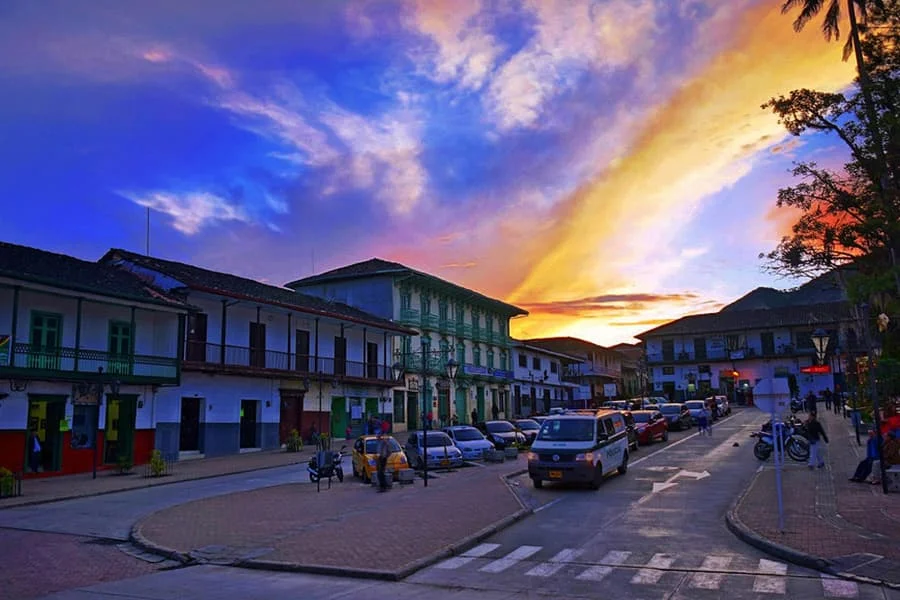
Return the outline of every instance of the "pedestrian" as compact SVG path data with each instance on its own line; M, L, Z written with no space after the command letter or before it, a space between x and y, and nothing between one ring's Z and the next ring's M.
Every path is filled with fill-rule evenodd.
M816 412L816 397L812 390L810 390L807 395L805 401L805 408L807 412L811 414Z
M821 393L824 399L825 405L826 410L832 410L832 394L829 388L825 387L827 388Z
M390 447L388 441L388 436L381 434L378 438L377 472L377 476L379 487L378 492L384 492L388 490L388 486L386 470L388 459L390 455Z
M477 424L478 420L478 413L476 408L473 408L472 412L471 413L472 424L473 426Z
M854 474L849 481L858 482L864 482L872 472L874 461L878 460L878 442L875 430L870 430L866 448L866 455L858 465Z
M36 431L31 431L31 446L29 456L31 472L37 473L40 467L41 462L42 448L39 437Z
M390 423L387 419L383 419L381 423L381 430L384 435L385 435L389 434L390 430Z
M708 410L704 407L700 413L697 420L698 424L698 431L699 435L703 435L708 428Z
M499 420L499 408L495 401L492 406L492 414L493 420Z
M810 452L808 466L810 470L816 467L821 468L825 467L824 458L821 454L820 441L824 441L827 445L829 441L824 429L821 424L817 419L817 415L815 411L811 411L810 415L807 422L807 429L806 436L809 442Z

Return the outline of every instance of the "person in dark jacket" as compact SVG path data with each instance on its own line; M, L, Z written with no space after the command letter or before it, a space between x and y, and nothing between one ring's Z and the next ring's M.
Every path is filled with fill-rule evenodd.
M877 437L874 430L870 430L866 448L866 456L858 465L854 474L849 481L858 482L865 482L872 471L874 461L878 459L878 444Z
M808 413L812 413L816 412L817 407L816 406L817 400L815 394L811 391L809 391L805 399L805 408Z
M827 444L829 441L826 433L820 422L818 421L816 412L812 411L807 422L807 430L806 434L810 447L810 452L808 466L811 470L815 467L821 468L825 467L823 455L822 457L819 444L822 440Z

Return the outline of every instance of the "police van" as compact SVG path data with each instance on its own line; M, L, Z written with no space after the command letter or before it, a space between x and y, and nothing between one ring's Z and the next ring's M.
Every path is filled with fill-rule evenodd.
M627 472L629 443L625 418L620 410L590 410L568 411L562 414L553 415L545 419L528 455L528 471L535 488L541 488L544 481L573 482L589 483L592 489L598 489L604 477L614 471L623 474Z

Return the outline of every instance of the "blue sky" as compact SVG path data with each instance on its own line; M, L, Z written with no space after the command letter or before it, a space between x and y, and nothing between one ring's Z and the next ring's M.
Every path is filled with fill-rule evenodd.
M750 0L445 1L325 2L207 0L142 2L6 0L0 11L0 150L0 220L7 226L1 239L95 259L112 246L144 251L146 210L151 209L151 253L277 283L374 256L393 259L531 309L513 330L521 336L574 335L606 344L623 341L661 321L722 304L758 285L793 286L761 272L757 254L773 247L791 219L773 211L776 189L788 183L791 161L813 157L840 158L828 138L787 139L776 120L758 107L771 96L799 87L840 90L852 80L852 68L840 60L840 44L826 45L815 26L798 36L773 2Z

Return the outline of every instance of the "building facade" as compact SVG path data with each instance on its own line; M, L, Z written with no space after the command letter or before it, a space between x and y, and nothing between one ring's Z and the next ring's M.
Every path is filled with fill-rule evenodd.
M153 289L134 276L111 267L27 247L0 243L0 379L8 390L0 392L0 466L25 473L27 477L85 472L98 468L147 462L155 445L154 416L168 388L180 384L180 360L188 305L176 297Z
M548 414L551 408L571 407L575 392L578 388L577 384L565 381L562 376L571 366L580 363L578 358L567 354L555 352L517 340L513 340L513 364L514 378L511 397L511 412L513 417L526 417L533 414Z
M610 347L622 356L622 386L621 395L628 398L647 396L652 389L652 384L646 362L642 345L623 343Z
M855 369L855 358L864 355L866 350L850 305L844 300L832 276L824 276L793 291L784 292L763 288L754 291L718 312L685 317L637 335L645 343L647 365L651 369L654 391L678 401L694 397L702 398L712 394L725 394L739 402L752 401L752 389L761 378L788 377L793 392L802 396L809 392L818 394L825 389L847 391L850 382L846 373ZM820 361L811 336L818 329L823 330L829 338L824 357Z
M306 440L316 432L341 438L362 434L367 416L390 420L393 412L390 391L394 384L390 362L393 336L410 334L412 330L340 303L331 303L287 289L216 271L112 249L101 262L132 274L156 288L185 299L195 309L188 319L184 343L181 385L159 391L156 418L156 446L165 454L178 457L211 456L279 447L296 431Z
M471 422L473 415L478 421L490 416L495 403L503 416L510 416L510 385L513 379L512 360L512 341L509 335L509 322L512 317L528 315L524 310L398 263L372 259L288 283L287 287L325 300L344 303L415 330L414 336L395 337L392 354L402 378L393 391L394 421L398 430L421 428L423 418L430 414L434 423ZM455 380L451 381L447 375L447 365L451 358L459 365Z
M614 350L581 339L569 337L554 337L523 340L528 344L575 357L579 360L566 366L562 380L574 384L578 387L573 390L572 405L576 407L587 407L620 397L622 386L622 355Z

